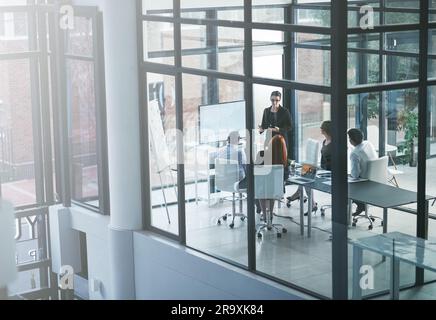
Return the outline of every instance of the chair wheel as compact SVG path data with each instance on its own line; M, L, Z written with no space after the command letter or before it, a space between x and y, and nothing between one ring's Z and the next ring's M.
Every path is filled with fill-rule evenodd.
M282 238L282 234L281 233L277 233L277 238Z
M353 222L353 223L357 223L358 219L355 219L354 217Z
M225 222L227 219L227 215L225 216L223 216L222 218Z
M371 222L375 222L375 218L369 218L373 221Z
M218 220L217 223L217 225L221 225L221 220Z
M356 221L355 223L354 221L352 224L353 227L356 227L357 225Z
M233 223L228 226L233 229L234 228L234 224Z
M267 227L267 230L270 231L272 230L272 227Z
M381 226L384 226L384 222L385 221L381 220Z
M291 207L291 204L289 203L286 204L288 209L289 208Z
M262 238L262 234L261 233L257 233L257 236L259 239Z
M285 228L283 228L282 231L282 233L287 233L287 229Z
M246 217L241 217L240 219L241 221L245 221Z
M369 225L368 230L372 230L373 228L373 226L371 225Z

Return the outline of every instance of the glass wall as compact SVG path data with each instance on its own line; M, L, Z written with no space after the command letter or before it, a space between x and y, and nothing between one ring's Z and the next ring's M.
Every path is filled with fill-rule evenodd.
M88 13L76 14L74 30L65 30L65 47L64 51L65 59L66 94L67 112L67 122L69 145L69 162L71 173L71 200L87 205L98 210L105 214L109 214L107 203L108 191L104 181L106 145L105 116L104 83L104 72L102 72L101 45L98 40L99 33L98 28L98 16L91 9Z
M167 23L158 31L161 45L168 29L173 36L157 50L152 49L145 38L146 62L141 71L148 74L160 69L174 81L171 85L176 93L172 126L183 133L184 148L175 148L183 162L183 179L178 175L177 191L184 194L183 203L177 201L169 207L179 219L179 240L183 244L322 298L334 297L333 265L340 265L350 289L360 270L359 263L372 268L375 283L362 291L363 298L388 297L391 265L379 252L364 252L358 257L359 244L370 238L379 236L385 239L400 233L405 236L425 238L423 230L423 200L419 196L422 172L427 172L427 195L434 193L431 188L432 130L433 90L429 90L427 124L425 131L419 119L423 119L422 95L423 89L420 71L420 31L420 10L419 1L348 1L347 14L338 18L348 26L345 61L336 61L334 54L339 46L331 36L333 32L340 34L336 21L332 19L332 1L273 1L253 0L251 6L244 8L242 1L211 2L202 8L190 1L181 1L181 20L155 19L164 11L143 9L142 25ZM261 151L268 152L269 142L259 128L265 112L274 102L270 100L273 90L280 93L278 102L291 118L291 125L284 134L287 158L283 165L286 172L293 160L301 164L311 160L316 166L321 167L321 150L330 140L321 129L322 123L333 119L338 122L337 112L341 114L341 126L360 129L364 139L374 147L374 160L385 162L381 179L364 177L367 189L357 192L358 184L348 183L349 199L348 212L331 212L331 191L339 192L343 186L331 182L331 177L319 176L323 185L312 188L301 188L285 175L284 193L278 196L267 218L258 202L263 184L258 176L260 162L251 166L250 160L263 160ZM401 264L401 286L407 289L420 281L413 265ZM336 236L349 240L347 262L343 260L332 240ZM402 201L384 203L367 195L378 187L386 197L396 197L404 192ZM370 218L351 216L358 208L350 200L366 200ZM253 177L254 184L241 191L238 187L238 168L244 168L246 177ZM344 143L342 151L347 153L347 167L342 163L336 167L351 173L350 156L356 146ZM335 229L334 218L346 216L349 223L344 233L332 234ZM428 77L433 81L433 33L429 33ZM343 80L348 86L339 93L348 103L334 105L338 98L336 88ZM426 158L417 156L423 149L421 132L427 132ZM223 185L223 176L235 178L230 189ZM404 290L400 298L414 298L413 290ZM232 144L231 131L237 131L242 139ZM361 26L372 21L375 27L368 31ZM245 21L247 9L252 11L252 21ZM173 226L163 224L158 228L169 232ZM166 17L173 17L172 7L165 11ZM433 279L434 274L425 272L426 279ZM144 29L144 34L155 32L153 28ZM339 159L340 154L334 154L332 164ZM166 129L165 116L159 120ZM247 160L248 166L241 164L241 157ZM233 168L234 174L221 174ZM356 297L351 290L344 295ZM342 78L333 77L343 70ZM388 246L388 252L394 252L394 246ZM245 129L253 129L250 137ZM430 214L435 210L430 202Z
M36 204L37 203L35 187L34 154L34 145L32 115L32 104L30 68L30 62L27 58L26 60L6 60L0 61L1 75L3 79L2 83L10 85L0 87L1 95L0 112L1 116L0 123L1 183L2 197L9 200L17 207Z
M248 262L247 239L247 215L246 188L235 186L246 175L245 167L247 155L245 125L245 116L244 87L242 82L233 81L211 77L183 74L183 113L185 168L186 226L186 242L188 246L218 257L246 266ZM235 136L228 140L231 132L235 132Z
M147 79L148 101L149 135L150 139L149 152L150 156L151 198L151 226L177 235L179 231L178 226L178 196L177 179L178 175L177 166L177 145L176 114L175 80L173 76L151 73L147 73Z

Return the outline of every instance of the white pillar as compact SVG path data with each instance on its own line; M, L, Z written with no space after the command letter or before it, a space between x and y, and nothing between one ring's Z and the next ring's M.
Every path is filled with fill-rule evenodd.
M137 230L142 228L141 187L140 150L139 107L138 76L139 72L137 52L138 53L136 15L136 0L104 0L103 9L105 52L106 90L108 133L109 176L111 215L111 227L115 229L128 230Z
M109 267L111 279L110 299L135 299L133 244L133 231L142 229L141 177L140 148L139 106L138 77L139 73L138 58L136 0L76 0L73 4L93 6L98 6L103 14L105 73L108 143L110 203L111 211L109 233Z
M103 8L106 86L108 138L109 174L111 217L110 221L109 240L112 299L135 299L132 231L142 229L141 185L140 150L139 107L138 76L139 72L138 59L136 0L103 0Z

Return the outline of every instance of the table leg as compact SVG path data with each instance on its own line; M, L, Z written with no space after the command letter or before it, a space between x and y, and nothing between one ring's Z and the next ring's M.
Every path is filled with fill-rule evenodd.
M313 189L309 188L311 189L305 191L308 191L308 221L307 232L309 239L311 236L311 222L312 218L313 200Z
M300 200L300 231L302 236L304 236L304 196L303 187L301 186L299 186Z
M353 284L352 289L352 299L355 300L361 300L362 298L362 289L360 285L360 270L362 265L363 255L363 249L355 245L353 247L353 271L352 280Z
M388 214L388 210L387 208L383 208L383 233L387 233L387 226ZM382 262L385 262L386 260L386 256L382 256Z
M395 252L391 258L391 282L390 280L391 289L390 287L391 293L391 300L399 300L399 289L400 285L399 280L400 282L399 275L399 271L400 263L399 259L395 257Z

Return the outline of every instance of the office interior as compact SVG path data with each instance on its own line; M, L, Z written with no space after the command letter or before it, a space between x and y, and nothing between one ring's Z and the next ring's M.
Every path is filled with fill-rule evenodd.
M0 12L0 197L15 207L16 275L1 285L12 299L264 299L367 299L435 300L436 296L436 183L436 104L435 1L419 0L326 1L322 0L232 0L210 1L180 0L70 0L2 0ZM281 105L291 113L292 127L287 136L288 160L320 166L321 122L332 120L333 149L331 181L324 182L324 188L311 188L317 210L304 216L313 207L310 201L286 201L300 186L287 182L284 194L275 201L273 223L281 224L287 232L255 229L262 222L255 205L257 190L254 160L264 146L265 134L260 134L258 128L273 91L281 92ZM367 200L368 212L377 219L349 219L350 199L355 200L357 183L348 183L350 146L347 136L348 128L359 128L386 162L375 187L384 192L371 199L370 190L363 188L356 196ZM240 192L220 188L216 152L225 145L231 131L238 131L242 139L237 147L246 153L248 187ZM60 279L64 266L71 266L74 274L74 291L63 290Z

